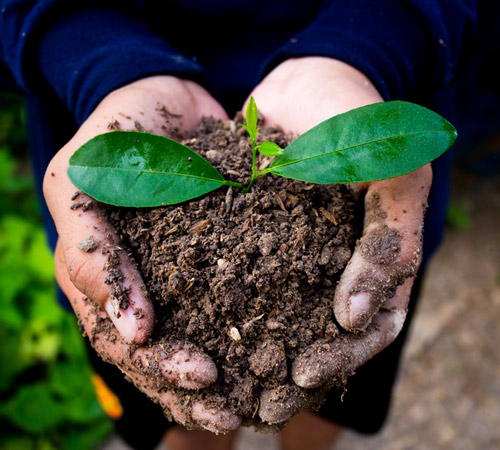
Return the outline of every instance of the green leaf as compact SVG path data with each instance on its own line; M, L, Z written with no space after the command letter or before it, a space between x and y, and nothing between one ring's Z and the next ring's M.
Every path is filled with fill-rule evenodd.
M447 224L451 226L452 228L463 231L468 230L472 228L472 219L470 214L465 206L459 203L452 201L449 205L447 213Z
M256 138L256 132L259 130L254 130L245 125L241 123L238 123L238 125L242 126L248 133L252 142L255 142Z
M300 136L287 147L282 155L278 156L268 168L263 170L260 174L269 172L285 177L320 184L364 182L390 178L411 172L438 157L452 145L457 135L455 128L441 116L423 107L407 102L396 101L369 105L332 117Z
M36 448L36 443L34 437L24 436L0 436L0 448L3 450L31 450Z
M90 398L94 397L94 389L91 380L91 370L87 367L82 365L80 361L76 360L59 360L50 366L49 378L48 382L52 392L65 399L69 399L77 397L82 394L86 395Z
M252 130L253 130L253 133L248 132L252 136L253 134L253 139L255 139L256 134L255 129L256 131L257 124L258 112L255 100L254 100L253 96L251 96L246 110L246 123L248 127Z
M103 419L105 415L96 398L94 388L91 382L91 373L88 367L83 366L79 361L58 361L51 366L50 376L48 381L51 391L59 400L66 412L66 420L76 423L89 423L98 419Z
M84 428L78 427L72 427L63 434L57 436L61 442L60 443L57 448L60 449L83 450L104 448L103 443L106 439L113 431L113 424L110 419L105 418L98 421L95 421L90 425Z
M273 142L267 141L266 141L256 147L262 155L268 157L272 157L277 156L283 153L284 151L283 149Z
M116 131L96 136L77 150L70 159L68 174L72 182L84 192L99 201L117 206L148 207L175 204L201 196L226 184L221 174L207 161L196 153L176 141L158 135L129 131Z
M12 329L0 325L0 342L3 342L0 346L0 393L6 392L13 389L15 377L32 365L36 361L33 361L20 354L19 349L21 344L19 333Z
M60 322L60 332L64 335L64 339L62 341L60 351L65 358L76 361L83 366L85 365L87 357L83 339L81 337L81 333L77 326L77 322L72 314L68 312L64 314L64 316Z
M37 383L21 387L18 392L0 407L0 415L9 419L12 423L26 431L33 433L41 433L57 426L66 420L66 412L59 402L50 394L48 386L44 383Z

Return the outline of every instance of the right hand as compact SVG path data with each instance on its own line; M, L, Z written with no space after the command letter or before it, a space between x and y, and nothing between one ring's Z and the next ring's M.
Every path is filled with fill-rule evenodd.
M403 327L412 285L421 259L423 219L432 177L432 169L427 165L409 174L390 179L349 186L365 199L365 221L363 233L338 283L332 305L336 320L346 331L352 333L348 342L323 339L317 341L303 351L294 361L291 367L292 377L296 385L309 390L307 395L297 389L298 394L284 399L279 389L265 391L261 397L259 415L267 423L283 423L315 401L315 397L334 380L354 371L393 342ZM252 92L267 125L280 126L284 131L300 135L329 117L366 105L384 101L373 84L358 70L341 61L322 57L304 57L285 61L275 68Z
M132 83L111 93L101 102L75 135L54 157L48 167L44 181L44 195L59 235L56 251L56 279L72 305L94 347L104 359L116 365L131 378L137 387L169 409L178 422L198 425L211 431L224 432L239 427L239 419L228 412L211 409L206 403L194 402L188 415L179 408L181 397L171 392L157 393L159 385L189 389L199 389L211 384L217 379L217 369L209 357L198 350L188 352L176 343L168 343L168 352L158 346L136 347L146 342L153 328L154 312L142 279L134 263L120 245L119 240L100 207L99 203L82 194L74 198L77 189L71 182L67 174L70 156L82 145L96 135L106 132L111 124L124 130L142 129L157 134L169 134L176 127L188 132L194 130L204 114L227 120L225 110L201 87L195 83L169 76L155 76Z

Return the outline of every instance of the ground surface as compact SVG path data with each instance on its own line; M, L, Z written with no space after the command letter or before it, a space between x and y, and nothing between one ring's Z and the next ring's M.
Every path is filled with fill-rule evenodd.
M336 450L394 450L413 449L494 450L500 448L500 302L500 178L478 178L462 172L455 172L453 200L468 213L471 223L469 229L449 229L444 243L429 268L424 290L405 353L399 381L396 388L392 410L386 426L377 437L367 438L348 432L336 446ZM245 429L238 444L238 450L273 450L278 448L275 437L257 435ZM123 449L118 442L114 442L107 450Z

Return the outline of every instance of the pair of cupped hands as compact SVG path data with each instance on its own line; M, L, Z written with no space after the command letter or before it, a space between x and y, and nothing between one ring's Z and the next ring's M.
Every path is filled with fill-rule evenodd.
M151 133L164 134L165 119L157 107L163 104L172 115L169 124L181 126L187 132L195 129L203 115L228 120L223 108L205 89L193 82L169 76L154 76L134 82L111 93L102 101L74 136L51 161L44 180L45 197L59 234L55 257L57 281L71 302L76 314L97 351L105 360L118 366L138 388L168 410L178 423L193 425L215 432L226 432L238 428L242 420L230 412L213 407L209 400L193 402L188 412L183 407L183 390L157 388L162 386L192 390L204 388L216 381L217 369L212 360L201 351L187 350L175 342L171 343L172 352L164 352L153 346L143 346L153 328L154 312L138 270L125 251L118 251L125 285L130 286L129 308L117 310L110 298L110 286L105 283L108 272L104 269L108 256L100 251L84 252L76 245L91 236L97 242L106 243L113 248L119 248L120 242L97 204L84 213L70 209L76 188L66 174L71 154L89 139L108 130L108 123L118 120L122 129L135 129L135 119ZM340 372L349 372L362 365L394 340L403 326L413 280L420 261L424 210L432 178L431 167L426 166L406 176L350 186L365 202L365 221L363 233L337 287L332 303L336 319L344 329L354 333L350 344L337 343L333 348L319 341L294 360L291 368L293 381L305 389L323 386ZM287 60L275 68L252 92L266 125L277 125L287 132L301 134L327 118L354 108L381 101L381 97L369 80L361 72L342 62L324 57L306 57ZM395 231L400 240L396 256L384 265L374 252L363 251L364 241L385 243L383 239L373 240L374 235L382 235L388 228ZM258 414L267 423L285 422L298 411L269 405L269 391L262 395ZM96 332L95 324L103 318L109 318L114 326L107 334ZM152 371L151 363L161 370ZM78 201L86 201L82 193Z

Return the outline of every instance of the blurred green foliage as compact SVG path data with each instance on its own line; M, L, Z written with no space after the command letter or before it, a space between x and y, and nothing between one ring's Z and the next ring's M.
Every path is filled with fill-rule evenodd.
M0 445L0 449L44 449L90 449L96 447L111 432L112 424L98 404L90 378L91 373L82 339L74 316L64 311L56 303L52 255L47 246L36 201L32 179L27 162L27 146L22 99L15 95L0 93L0 214Z
M451 201L448 208L447 213L447 223L451 228L462 231L466 231L472 229L472 219L470 214L465 206L455 201Z

